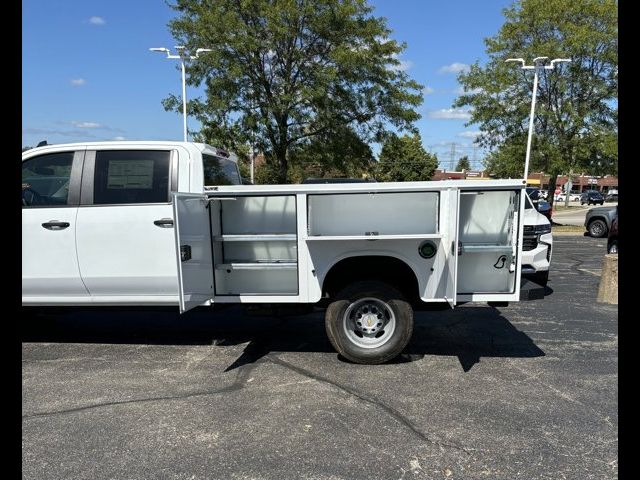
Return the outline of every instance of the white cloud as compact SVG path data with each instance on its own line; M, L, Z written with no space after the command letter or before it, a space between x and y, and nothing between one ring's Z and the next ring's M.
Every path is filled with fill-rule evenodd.
M403 71L403 72L408 70L413 67L413 62L409 60L398 60L400 64L391 66L390 68L395 71Z
M78 128L95 129L101 128L105 128L104 126L98 123L94 122L87 122L71 121L70 123L74 126Z
M425 86L423 89L423 94L426 95L432 94L436 91L434 89L428 86Z
M80 130L65 130L45 128L37 128L29 127L22 130L23 134L31 135L35 135L58 136L65 137L73 139L94 139L97 137L95 135L86 131Z
M82 78L78 78L76 79L71 79L71 81L70 81L73 86L82 86L86 84L86 80Z
M122 136L117 136L112 139L112 140L117 141L122 141L126 140L126 138Z
M471 114L470 110L452 108L450 109L443 109L431 111L428 113L429 117L433 119L460 120L468 120L471 118Z
M88 21L90 24L97 25L104 25L106 22L104 18L99 16L91 16Z
M413 67L413 62L409 60L400 60L400 64L397 68L402 71L406 71Z
M460 132L457 136L465 138L474 139L480 135L481 135L482 132L478 131L462 131L464 132Z
M464 87L460 86L452 92L458 95L473 95L483 93L484 91L483 89L479 87L474 89L469 90L465 90Z
M471 67L467 64L456 62L449 65L442 66L438 71L438 73L443 74L456 74L467 70Z
M401 60L398 56L398 55L393 53L392 58L398 61L400 63L397 65L393 65L390 67L392 70L399 71L406 71L413 67L413 62L409 60Z

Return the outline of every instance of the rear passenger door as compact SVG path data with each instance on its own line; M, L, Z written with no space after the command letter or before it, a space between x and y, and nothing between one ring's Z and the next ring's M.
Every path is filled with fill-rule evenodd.
M166 301L174 301L178 293L177 268L174 251L174 228L170 191L177 188L177 150L124 149L87 151L82 181L81 203L78 212L76 240L80 270L84 283L92 296L135 296L134 301L144 303L146 297L153 296L150 302L162 301L162 296L169 297Z

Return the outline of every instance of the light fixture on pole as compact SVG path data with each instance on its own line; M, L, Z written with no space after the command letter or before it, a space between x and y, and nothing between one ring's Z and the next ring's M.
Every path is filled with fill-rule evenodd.
M185 62L189 60L193 60L198 58L200 53L203 53L212 51L211 49L203 48L198 48L195 53L195 55L188 55L184 46L175 46L174 48L177 50L178 54L171 54L169 49L163 47L159 48L152 48L148 49L155 52L166 53L168 59L180 59L181 64L182 80L183 117L183 128L184 142L188 141L187 136L187 112L186 89L186 77Z
M538 76L538 69L553 70L556 63L565 62L571 62L571 59L565 59L559 58L552 60L548 66L538 64L549 57L537 57L533 59L533 65L527 66L523 58L511 58L506 60L506 62L520 62L522 70L534 70L534 79L531 106L526 154L524 176L524 181L526 182L528 178L528 172L530 156L530 151L532 139L534 120L534 115L537 92Z

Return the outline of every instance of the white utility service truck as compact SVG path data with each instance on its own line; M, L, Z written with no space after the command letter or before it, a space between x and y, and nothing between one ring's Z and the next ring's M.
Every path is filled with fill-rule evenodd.
M181 142L106 142L44 146L26 151L22 157L22 285L24 305L178 305L181 313L196 307L227 303L258 304L327 304L325 319L327 334L335 349L348 359L360 363L383 363L398 355L409 342L413 328L413 306L439 303L453 307L462 302L510 302L520 300L525 185L522 180L432 181L426 182L282 185L243 185L233 156L204 144Z

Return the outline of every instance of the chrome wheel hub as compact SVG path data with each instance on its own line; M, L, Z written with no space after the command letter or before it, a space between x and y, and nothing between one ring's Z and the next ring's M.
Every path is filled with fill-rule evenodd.
M390 306L385 302L375 298L363 298L355 301L348 306L343 316L343 328L348 337L353 343L362 348L375 348L380 346L387 342L394 332L396 323L394 314Z

